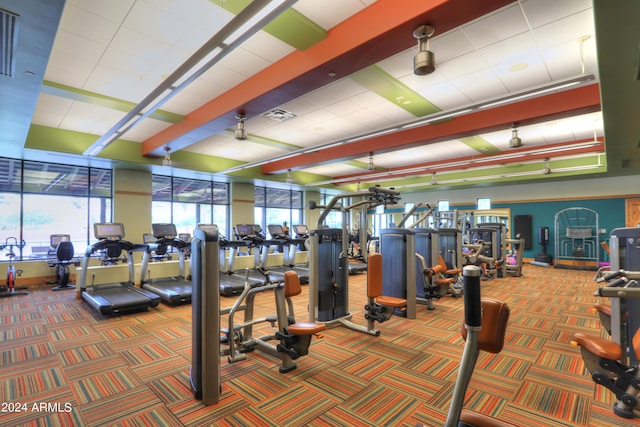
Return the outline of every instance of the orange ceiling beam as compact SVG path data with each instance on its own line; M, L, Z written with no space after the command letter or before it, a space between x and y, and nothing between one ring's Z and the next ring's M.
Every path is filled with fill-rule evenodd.
M416 43L412 35L415 28L425 23L433 24L442 33L508 4L515 0L493 0L480 2L476 0L426 0L402 2L400 7L397 0L379 0L330 30L325 39L304 51L296 51L261 71L187 115L183 121L169 127L142 142L142 155L161 156L165 146L170 145L173 152L235 125L237 112L243 112L249 117L259 114L361 69L408 48ZM337 73L335 77L329 77L329 71Z
M503 165L513 163L527 162L571 155L591 153L605 153L603 138L597 138L600 144L571 149L572 148L560 149L568 145L592 142L594 140L588 139L550 144L527 148L510 150L508 154L520 154L524 156L506 159L497 157L505 154L504 152L494 155L479 155L465 156L441 161L429 162L388 169L386 172L395 179L410 176L416 176L415 168L424 168L424 173L435 173L450 171L458 171L470 168ZM376 171L334 177L335 184L340 185L355 182L367 182L367 175L378 175ZM559 150L547 153L534 153L542 149L557 149ZM401 172L410 168L411 172ZM451 165L451 163L462 163L457 165Z
M601 110L599 88L596 83L574 89L484 110L480 110L439 123L433 123L342 145L269 163L262 166L262 174L282 173L289 169L294 170L308 166L362 157L371 152L383 152L471 136L503 129L507 131L511 123L517 122L522 126L566 117L580 113L594 112Z

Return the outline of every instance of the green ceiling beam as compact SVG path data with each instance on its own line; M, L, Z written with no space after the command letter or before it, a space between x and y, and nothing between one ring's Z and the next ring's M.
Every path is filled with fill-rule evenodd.
M135 103L72 87L44 80L41 91L43 93L93 105L99 106L127 113L131 111L136 105ZM148 116L150 118L174 124L183 121L185 116L161 110L157 110Z
M491 155L500 154L501 152L499 149L491 144L483 138L479 136L473 136L469 137L460 138L460 141L466 145L482 154Z
M326 38L327 32L321 27L294 9L290 7L263 28L262 30L297 49L303 51ZM239 13L252 2L249 0L209 0L214 4L235 15Z
M414 115L420 117L442 111L433 104L403 83L395 78L378 66L372 65L354 73L348 76L353 80L392 103Z

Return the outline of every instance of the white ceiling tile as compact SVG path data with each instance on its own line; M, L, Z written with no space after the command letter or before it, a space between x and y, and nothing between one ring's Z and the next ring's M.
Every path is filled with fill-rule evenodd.
M457 57L441 64L437 65L437 71L443 75L447 79L451 80L482 69L487 68L490 64L484 60L484 58L476 51Z
M279 60L295 51L295 48L280 40L264 31L260 31L253 35L247 42L243 44L242 48L256 56L262 58L269 63L273 63Z
M533 30L534 37L539 48L544 49L559 44L572 41L576 44L576 53L579 48L579 39L585 36L595 37L595 29L591 11L589 10L553 22Z
M162 121L148 118L143 120L136 126L125 134L124 139L137 142L141 142L158 133L170 126L172 124Z
M221 64L218 63L202 74L199 78L219 86L227 88L227 90L245 80L245 77L240 73L228 68Z
M462 30L477 49L491 45L529 30L527 23L517 2L516 2L497 11L462 26Z
M59 27L64 30L103 45L107 45L118 30L119 23L111 21L82 9L73 5L69 5L64 8Z
M235 70L244 77L250 77L270 65L270 62L263 57L257 55L241 47L236 49L219 61L217 65L224 67L231 70Z
M520 0L522 8L532 29L556 21L560 17L568 16L592 8L592 0L565 0L561 1L553 0Z
M63 98L42 93L41 93L38 98L34 114L32 118L32 122L37 125L46 126L54 128L58 128L65 116L73 101Z
M67 0L65 6L72 5L92 14L99 16L111 21L119 24L124 19L136 0L109 0L108 2L103 0Z
M295 9L318 25L327 30L332 28L344 20L362 10L366 5L357 0L324 0L320 2L316 0L300 0L292 6Z
M126 113L95 105L78 102L74 102L62 122L61 127L65 129L97 135L104 134L120 120L124 117Z
M487 64L491 64L504 63L509 61L513 61L518 58L524 56L534 53L538 50L535 42L530 32L525 32L480 49L478 51L485 60Z
M538 53L534 53L505 63L495 65L493 68L497 75L511 93L520 91L530 87L549 82L550 78L543 61ZM520 64L526 64L526 68L514 68L520 66Z
M53 51L76 57L94 63L98 61L103 53L106 46L88 39L77 34L71 33L67 31L61 30L57 34L53 47Z
M361 168L357 167L344 163L332 163L328 164L320 165L302 169L301 171L303 172L325 176L333 177L349 175L362 173L365 171Z
M81 87L94 69L96 63L62 52L56 52L50 58L45 75L45 79L50 81L75 87Z
M505 85L495 73L490 68L486 68L473 73L468 74L452 80L452 84L469 99L474 103L494 97L496 93L501 93L505 90Z
M420 95L427 99L443 111L451 110L471 103L472 99L459 90L454 84L448 81L444 81L444 82L427 87L418 91Z
M438 35L436 27L434 35L431 41L431 51L435 53L436 64L440 62L445 62L452 59L469 53L474 50L474 46L464 32L457 28L449 31L443 35Z

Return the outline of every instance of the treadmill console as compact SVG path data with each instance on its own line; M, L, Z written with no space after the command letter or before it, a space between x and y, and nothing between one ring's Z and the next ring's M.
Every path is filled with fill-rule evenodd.
M146 244L154 243L156 242L156 238L154 237L153 233L144 233L143 236L143 243Z
M309 231L307 226L305 225L294 225L294 229L297 236L301 237L306 238L309 236Z
M240 224L236 225L236 231L238 235L242 238L254 235L254 228L252 224Z
M268 225L268 228L270 236L275 239L275 238L279 238L286 237L282 225L273 224L272 225Z
M94 237L99 240L120 240L125 237L124 227L123 223L94 223Z
M58 244L63 241L70 241L70 235L66 234L54 234L50 235L50 247L53 248L57 248Z
M168 239L172 239L177 236L177 232L175 224L165 223L160 223L156 224L152 224L152 231L155 238L159 239L163 238Z

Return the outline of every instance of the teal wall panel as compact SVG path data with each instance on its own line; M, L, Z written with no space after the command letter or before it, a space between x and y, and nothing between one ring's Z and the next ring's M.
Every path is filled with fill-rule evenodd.
M533 258L541 251L537 241L538 228L545 226L549 228L549 243L547 247L547 255L555 256L555 216L557 212L569 208L587 208L598 212L599 229L605 233L600 233L599 241L608 241L611 230L615 228L625 226L625 198L608 198L606 199L595 199L533 202L506 204L498 204L492 203L492 208L511 208L511 214L510 223L513 224L513 217L517 215L532 215L532 234L534 239L532 249L524 251L524 258ZM452 206L452 209L475 209L475 206ZM601 248L600 260L609 261L608 257Z

